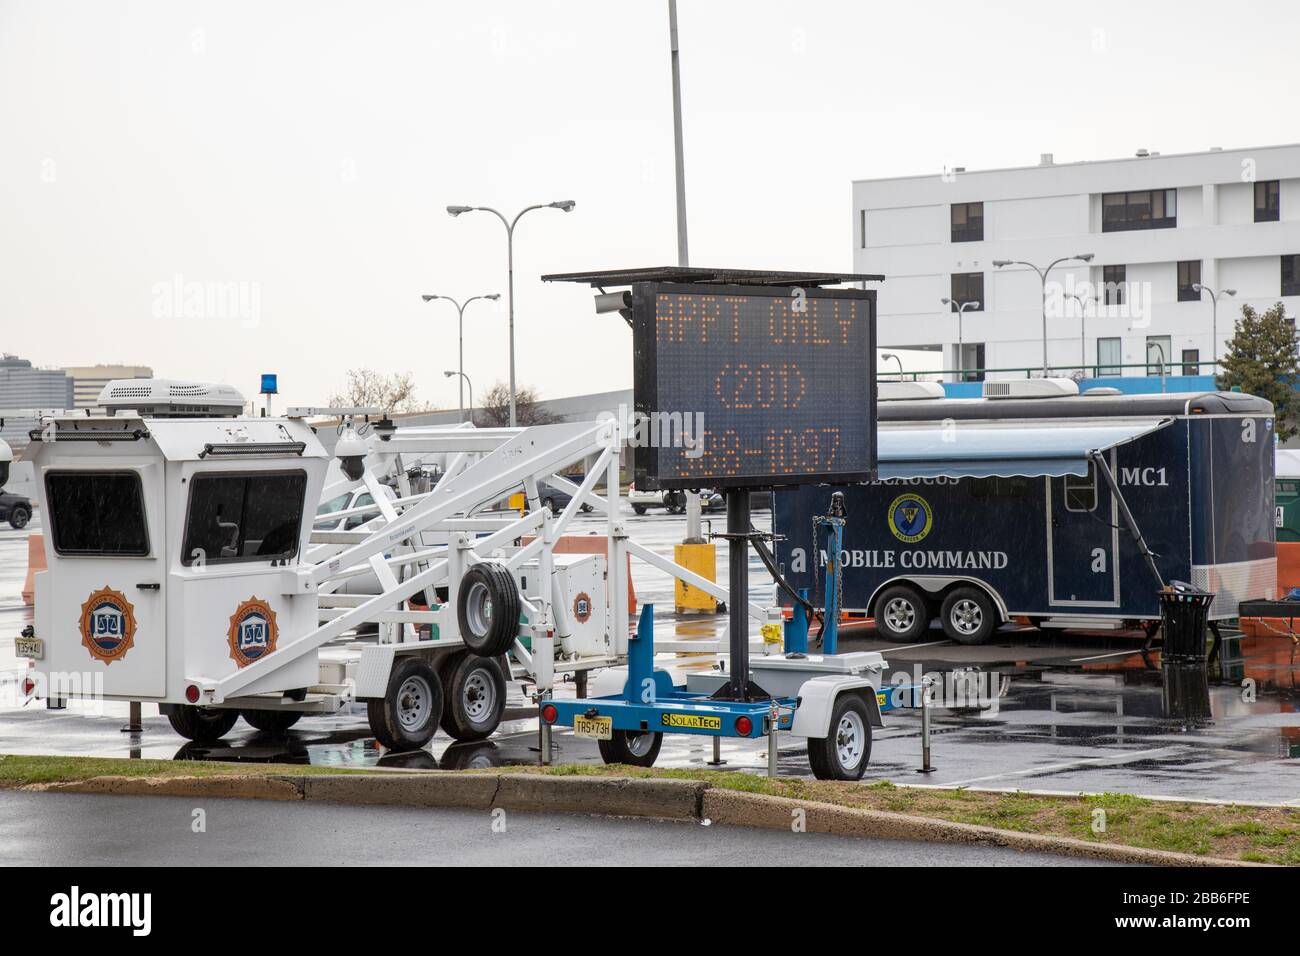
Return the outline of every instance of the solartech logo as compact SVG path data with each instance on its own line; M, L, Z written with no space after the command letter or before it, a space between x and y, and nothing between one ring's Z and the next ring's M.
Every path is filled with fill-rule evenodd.
M74 884L68 893L56 893L51 898L50 926L57 928L129 928L136 937L149 936L152 928L152 893L143 892L101 893L83 892Z

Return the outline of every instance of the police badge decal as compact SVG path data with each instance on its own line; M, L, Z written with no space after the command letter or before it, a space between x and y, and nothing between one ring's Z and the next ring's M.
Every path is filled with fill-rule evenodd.
M278 630L275 613L267 602L254 596L241 603L230 619L228 638L230 656L240 669L275 651Z
M88 650L93 658L107 665L123 658L133 645L136 628L133 607L122 592L106 586L91 594L82 605L80 623L81 642Z

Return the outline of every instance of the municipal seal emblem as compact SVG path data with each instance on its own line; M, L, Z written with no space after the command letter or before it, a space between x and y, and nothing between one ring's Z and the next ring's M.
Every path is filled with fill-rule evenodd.
M228 638L230 656L240 669L275 651L278 634L276 615L267 602L256 597L252 597L240 604L230 619Z
M133 645L136 628L133 607L122 592L106 586L91 594L82 606L80 624L82 643L88 650L93 658L107 664L122 659Z
M920 496L912 493L905 493L895 498L891 503L888 510L888 520L889 528L896 538L907 543L915 543L925 538L932 528L933 513L927 501Z
M592 604L590 596L585 592L581 592L574 598L573 608L574 618L580 623L585 623L590 619L592 612Z

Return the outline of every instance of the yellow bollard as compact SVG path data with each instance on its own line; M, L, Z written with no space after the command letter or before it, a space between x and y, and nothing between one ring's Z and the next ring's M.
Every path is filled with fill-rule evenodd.
M693 544L679 543L674 546L674 562L711 581L716 581L716 546L711 543L699 543ZM678 613L716 613L716 601L713 596L678 579L675 584L675 605Z

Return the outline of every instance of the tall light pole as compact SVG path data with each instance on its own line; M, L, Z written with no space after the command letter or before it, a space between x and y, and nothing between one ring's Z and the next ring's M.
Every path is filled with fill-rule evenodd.
M903 366L900 358L897 354L891 353L883 352L879 355L881 359L887 361L892 360L898 363L899 371L899 381L902 382L904 374Z
M424 294L421 298L425 303L439 299L451 302L458 310L458 336L459 374L464 378L463 347L463 319L465 308L472 302L480 299L496 301L500 298L499 294L495 293L470 297L462 303L451 297L435 294ZM458 398L460 418L464 421L464 388L458 388ZM472 406L472 392L471 394L471 408Z
M1221 296L1236 296L1236 289L1224 289L1218 292L1207 285L1197 283L1192 286L1193 290L1203 294L1209 292L1212 303L1212 359L1211 374L1217 374L1217 348L1218 344L1217 331L1217 302Z
M1087 356L1086 343L1086 310L1088 302L1092 300L1092 296L1081 292L1077 292L1068 297L1079 303L1080 310L1081 332L1081 373L1086 376L1086 360Z
M1062 257L1051 262L1044 268L1022 260L994 260L993 265L997 268L1002 268L1008 265L1022 265L1032 269L1039 275L1042 287L1042 373L1045 378L1048 373L1047 334L1047 279L1050 272L1054 267L1062 263L1074 261L1089 262L1095 257L1093 253L1082 254Z
M980 309L980 300L973 300L959 303L947 297L941 299L942 303L950 307L956 306L958 318L957 382L964 381L964 365L963 354L964 348L962 326L963 314L967 308Z
M459 376L465 388L469 392L471 414L470 419L472 424L473 395L472 384L468 376L463 371L447 370L443 372L445 377ZM463 409L460 417L464 420Z
M516 427L516 392L514 314L513 289L513 237L515 228L521 218L527 213L536 209L553 208L568 212L572 211L576 204L573 200L566 200L527 206L510 219L494 208L482 206L448 205L445 210L454 218L466 212L479 211L489 212L497 216L506 228L507 234L508 269L509 355L509 423L511 427Z

